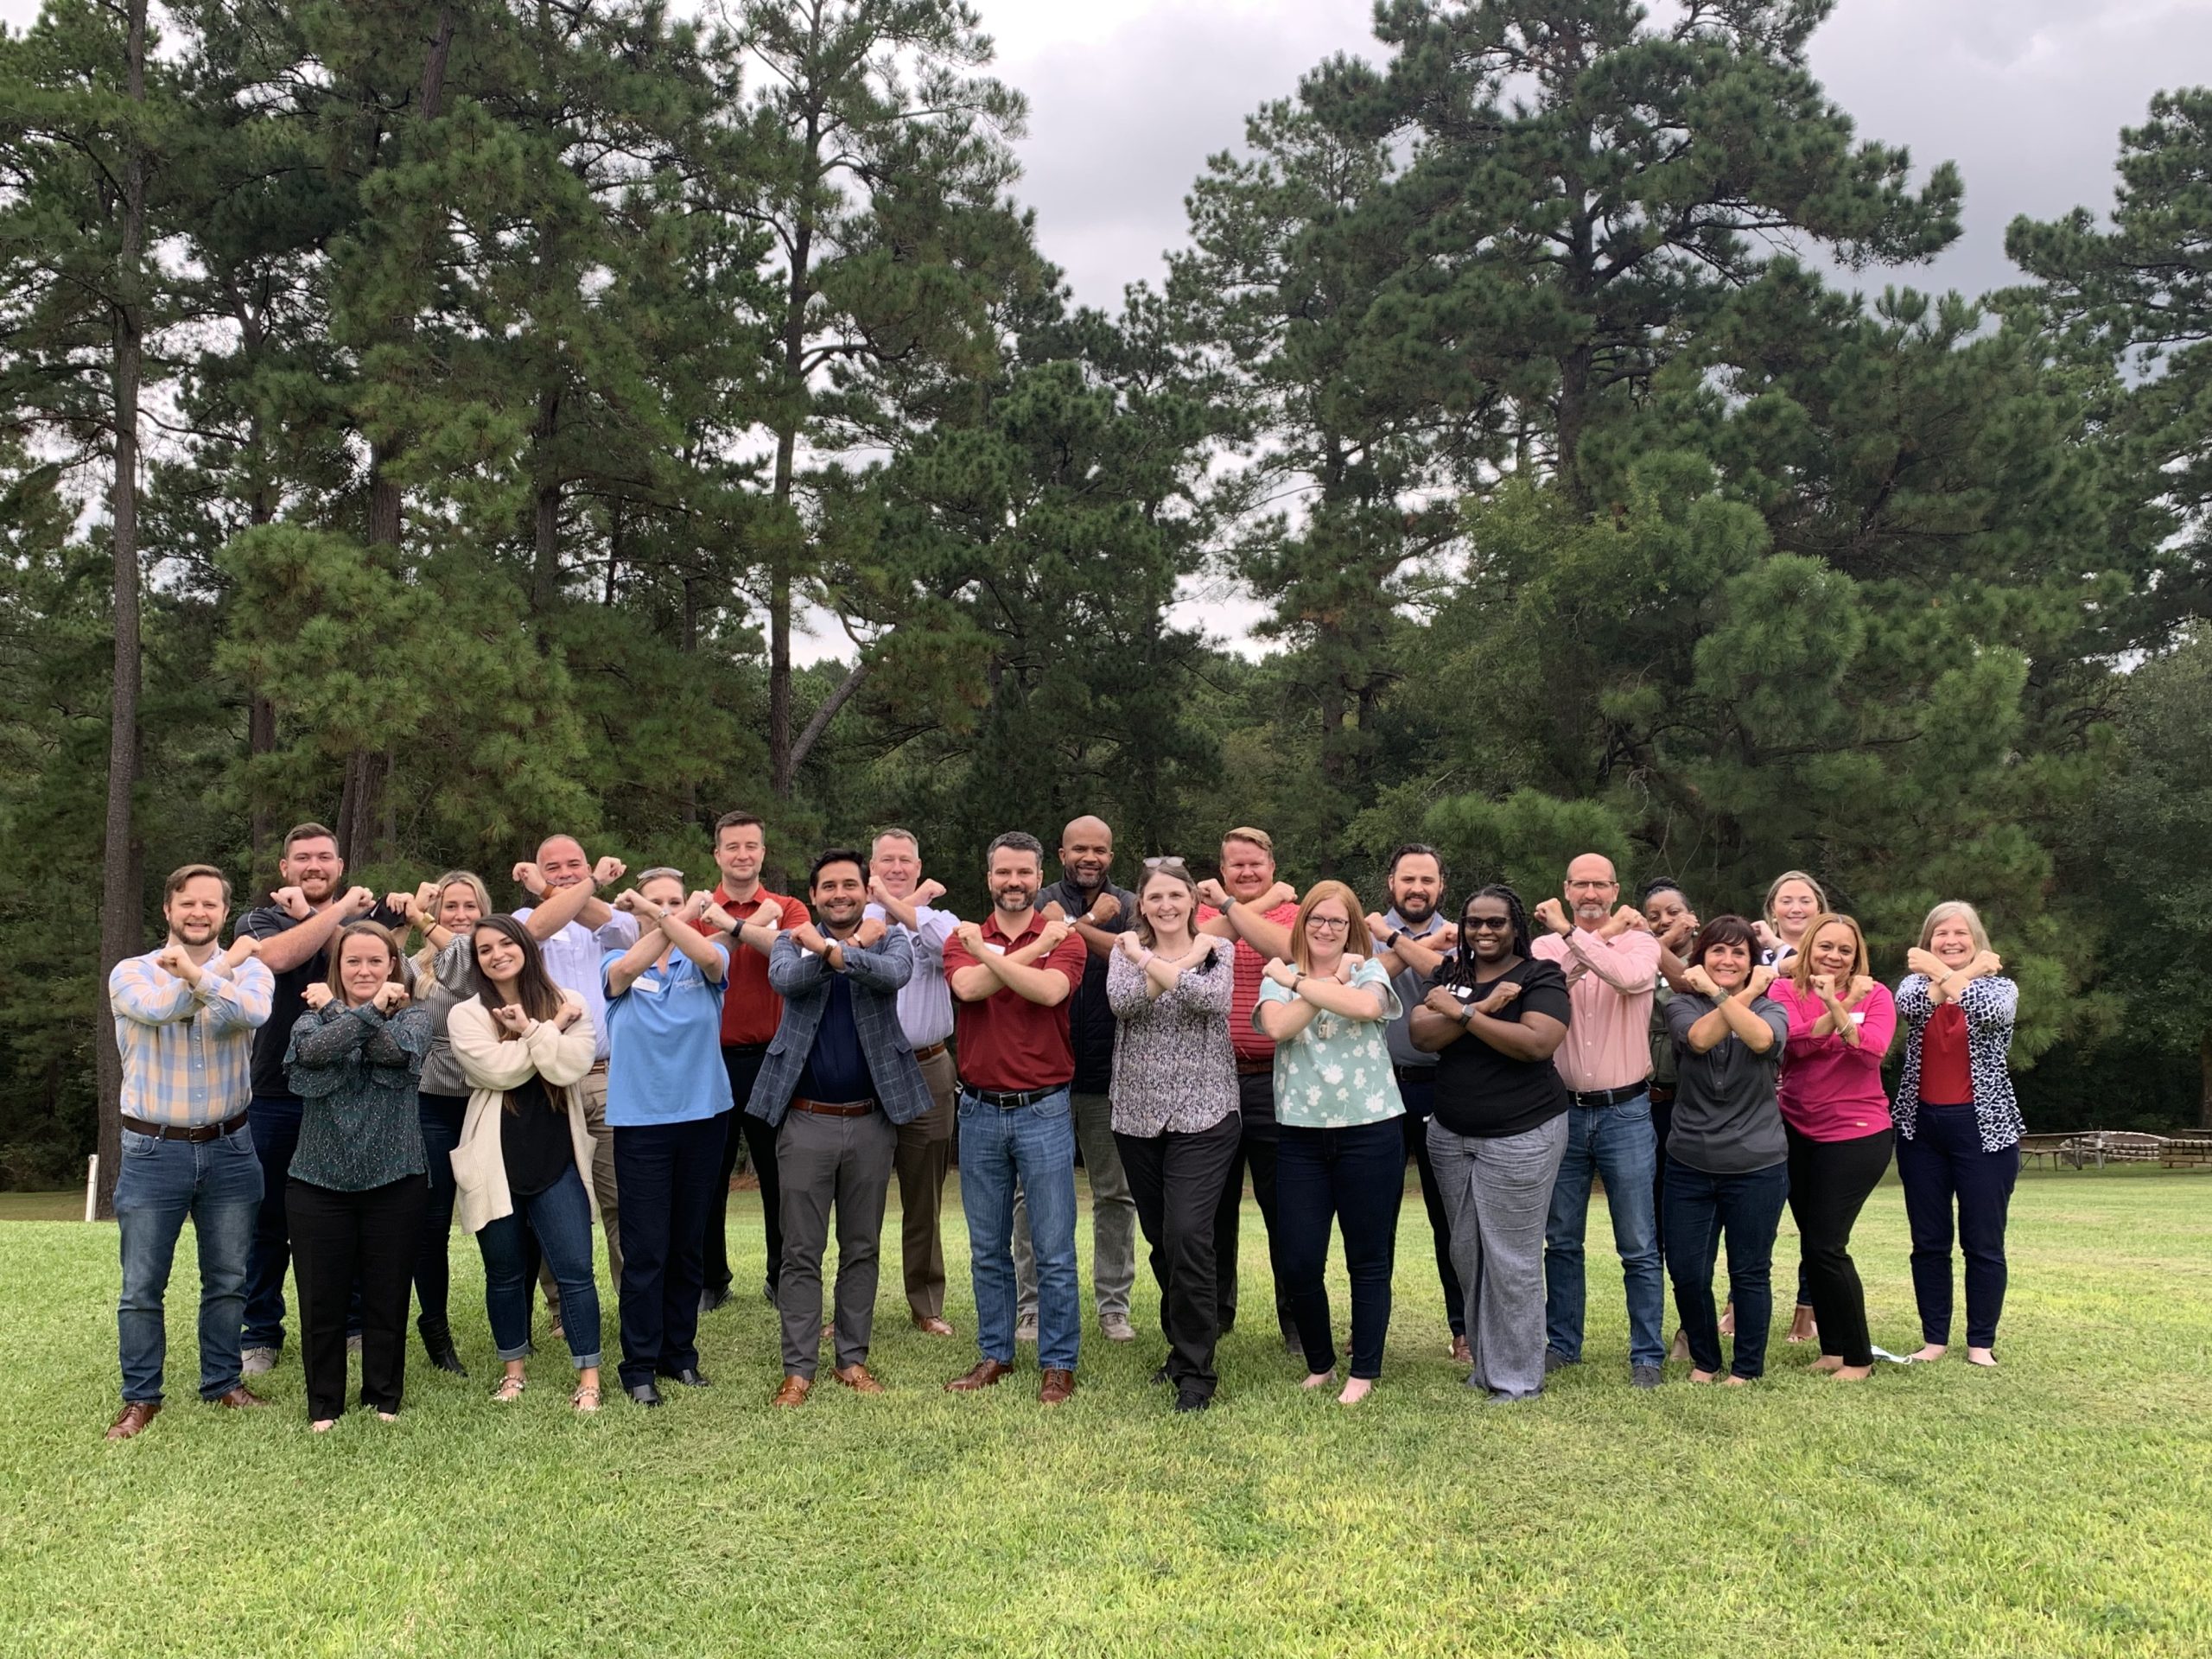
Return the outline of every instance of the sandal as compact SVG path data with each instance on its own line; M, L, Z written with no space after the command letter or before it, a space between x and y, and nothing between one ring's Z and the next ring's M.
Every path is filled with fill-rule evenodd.
M504 1376L491 1397L495 1402L510 1403L518 1399L525 1390L527 1379L518 1375L509 1374Z
M580 1386L573 1392L570 1402L574 1410L580 1414L589 1414L600 1411L601 1401L601 1389L597 1386Z

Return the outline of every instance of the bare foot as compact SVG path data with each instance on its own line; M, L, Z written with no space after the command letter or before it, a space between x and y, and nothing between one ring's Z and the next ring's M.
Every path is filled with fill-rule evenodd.
M399 1420L397 1413L378 1409L375 1414L378 1421L386 1423L394 1423Z
M1926 1363L1939 1360L1946 1351L1946 1344L1929 1343L1908 1357L1915 1362Z
M1842 1369L1843 1363L1839 1356L1823 1355L1812 1363L1808 1369L1814 1373L1832 1375Z
M1326 1386L1336 1382L1333 1370L1325 1372L1308 1375L1300 1384L1302 1389L1312 1389Z
M1735 1331L1735 1322L1732 1301L1725 1305L1719 1321L1719 1331L1723 1335L1733 1335Z
M1668 1355L1669 1360L1678 1362L1688 1359L1690 1354L1686 1332L1678 1328L1673 1338Z
M1745 1387L1749 1386L1752 1379L1731 1373L1722 1380L1724 1386L1733 1387Z
M311 1421L311 1429L318 1433L330 1432L336 1425L336 1420L327 1419L321 1419Z
M1872 1365L1854 1366L1840 1363L1830 1374L1834 1380L1840 1382L1863 1382L1871 1377L1873 1369Z
M1720 1375L1717 1373L1694 1369L1690 1374L1689 1380L1694 1383L1711 1384L1718 1381Z
M1995 1368L1998 1363L1992 1349L1968 1346L1966 1356L1970 1363L1986 1368Z
M1817 1338L1817 1326L1811 1306L1800 1304L1795 1307L1792 1323L1785 1340L1794 1344L1814 1340Z
M1354 1377L1348 1379L1338 1398L1340 1404L1350 1405L1357 1403L1368 1396L1374 1386L1374 1380Z

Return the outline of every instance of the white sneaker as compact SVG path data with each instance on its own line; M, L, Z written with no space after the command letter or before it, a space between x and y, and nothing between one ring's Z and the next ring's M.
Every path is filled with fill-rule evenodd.
M277 1354L275 1349L265 1346L255 1346L244 1349L241 1357L241 1374L245 1376L252 1376L268 1374L273 1370L276 1363Z
M1133 1341L1136 1334L1130 1321L1125 1315L1116 1313L1101 1316L1102 1332L1109 1340L1119 1343Z

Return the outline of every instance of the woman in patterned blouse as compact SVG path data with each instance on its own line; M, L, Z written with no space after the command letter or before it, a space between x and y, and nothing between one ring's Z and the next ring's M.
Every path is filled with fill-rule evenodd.
M1197 887L1183 860L1150 860L1139 886L1135 927L1121 935L1107 968L1107 1001L1117 1020L1110 1095L1113 1129L1161 1293L1161 1325L1171 1350L1158 1375L1175 1386L1175 1411L1209 1408L1217 1383L1213 1361L1220 1325L1213 1219L1240 1146L1241 1127L1235 1061L1227 1025L1233 982L1230 944L1194 931Z
M1953 1207L1955 1198L1957 1236L1965 1258L1967 1359L1976 1365L1994 1366L1993 1343L2008 1281L2004 1243L2009 1203L2020 1166L2018 1145L2024 1126L2005 1063L2019 997L1972 905L1951 900L1929 911L1895 1001L1906 1030L1906 1052L1896 1102L1897 1159L1912 1239L1911 1268L1924 1344L1913 1357L1928 1362L1942 1357L1951 1327Z
M289 1035L286 1075L303 1105L301 1130L285 1196L300 1301L303 1364L311 1425L320 1433L334 1427L346 1403L347 1306L357 1278L362 1293L362 1403L389 1422L401 1408L405 1358L404 1325L423 1212L429 1192L416 1083L433 1038L429 1015L410 1004L397 943L379 924L360 920L343 927L331 948L328 982L305 988L306 1010Z
M1349 1405L1367 1397L1379 1372L1389 1313L1395 1236L1404 1182L1403 1109L1386 1044L1385 1027L1402 1009L1385 971L1371 959L1371 940L1353 893L1339 881L1322 881L1305 895L1292 928L1292 962L1269 961L1251 1023L1275 1042L1274 1083L1278 1130L1277 1261L1309 1369L1303 1386L1313 1389L1333 1382L1336 1356L1324 1280L1332 1219L1342 1228L1352 1304L1351 1367L1339 1402Z

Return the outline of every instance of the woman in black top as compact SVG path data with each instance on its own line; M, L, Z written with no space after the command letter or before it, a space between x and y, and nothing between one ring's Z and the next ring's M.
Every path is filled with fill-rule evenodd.
M1700 928L1665 1013L1675 1054L1677 1094L1665 1152L1667 1261L1696 1382L1718 1381L1722 1360L1712 1287L1719 1238L1726 1236L1732 1303L1736 1312L1733 1362L1726 1381L1739 1385L1762 1376L1771 1311L1770 1269L1774 1241L1788 1191L1788 1147L1775 1087L1788 1033L1788 1013L1764 994L1776 976L1771 967L1755 965L1759 944L1750 922L1726 914Z
M1572 1017L1567 982L1557 965L1532 958L1526 912L1511 888L1491 885L1470 896L1462 910L1458 955L1408 1022L1414 1047L1438 1055L1433 1115L1427 1130L1432 1162L1449 1215L1453 1264L1468 1296L1466 1327L1474 1363L1466 1382L1496 1403L1530 1397L1542 1391L1545 1339L1543 1240L1550 1195L1567 1143L1567 1094L1552 1059Z

